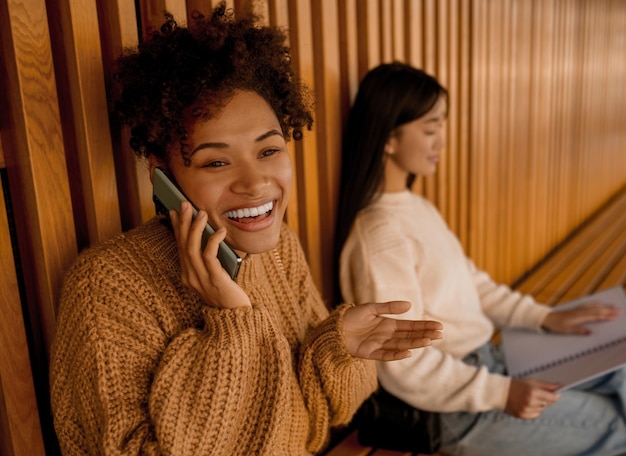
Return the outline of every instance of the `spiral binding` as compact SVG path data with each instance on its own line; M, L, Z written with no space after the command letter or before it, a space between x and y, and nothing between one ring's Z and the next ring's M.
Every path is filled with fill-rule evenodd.
M614 340L588 349L556 360L549 363L546 363L526 370L517 374L515 378L522 378L530 376L533 374L541 372L550 368L558 366L566 363L598 352L608 348L626 341L626 336Z

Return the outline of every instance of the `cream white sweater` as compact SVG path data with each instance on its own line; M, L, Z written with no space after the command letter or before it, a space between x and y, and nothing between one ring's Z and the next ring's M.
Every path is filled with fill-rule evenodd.
M487 273L479 270L466 256L460 243L432 204L423 197L408 191L384 194L374 203L359 213L341 255L339 280L345 301L360 303L375 301L406 300L412 303L411 309L398 318L439 320L444 326L444 339L425 349L414 350L410 359L377 364L380 383L392 393L421 409L442 412L469 411L474 412L505 408L510 378L464 364L462 358L491 339L494 327L516 326L539 330L539 326L551 308L538 304L533 299L494 282Z

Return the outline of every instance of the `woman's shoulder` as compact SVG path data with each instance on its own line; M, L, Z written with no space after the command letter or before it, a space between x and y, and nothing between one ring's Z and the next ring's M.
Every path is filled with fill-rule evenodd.
M391 193L384 194L367 207L360 211L357 218L364 222L378 226L382 224L388 226L406 223L413 223L417 222L424 223L433 217L439 219L441 216L433 202L421 195L410 191L399 193Z
M81 252L68 273L70 275L77 270L81 270L82 275L87 268L90 274L106 273L106 270L114 269L128 272L134 269L142 270L147 265L154 267L177 254L173 235L167 227L155 218L145 223L127 231L119 233L96 245L87 248Z
M420 210L421 202L421 196L407 192L398 193L386 193L382 195L365 208L359 211L355 220L355 225L367 232L379 232L389 230L395 232L402 229L408 220L414 220Z

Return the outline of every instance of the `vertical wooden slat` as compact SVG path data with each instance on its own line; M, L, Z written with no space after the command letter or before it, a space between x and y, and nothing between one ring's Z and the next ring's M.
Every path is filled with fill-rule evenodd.
M304 134L304 139L295 145L296 156L295 169L298 174L297 182L298 188L298 204L301 209L298 214L300 228L299 233L311 270L314 279L318 287L322 286L322 274L320 235L319 172L317 157L317 139L316 134ZM314 54L310 5L307 0L299 0L292 3L289 10L290 38L292 58L299 77L315 92L314 59Z
M517 20L516 16L513 11L513 6L511 2L504 2L502 7L498 21L502 26L500 33L501 39L500 56L501 66L494 75L500 88L499 112L501 125L499 143L494 159L499 162L498 172L499 202L501 208L497 217L497 227L499 234L499 242L493 265L501 277L506 279L510 270L511 244L507 242L511 234L514 214L516 210L515 199L515 178L511 164L512 146L512 102L511 98L514 92L513 68L515 59L513 55L515 47L512 38L514 31L513 22ZM499 110L494 109L494 114Z
M436 69L433 73L444 86L449 86L449 64L448 60L449 46L449 36L450 30L448 25L450 20L447 2L446 0L437 2L437 7L435 11L436 35ZM450 175L452 161L448 152L442 154L436 177L432 177L427 180L433 181L435 194L432 195L438 206L440 211L448 221L449 223L453 223L453 218L450 213L452 209L448 201L450 188L455 179Z
M285 216L286 221L293 231L299 234L302 230L299 215L302 211L300 204L300 182L299 173L294 172L292 188L292 192ZM269 6L270 24L288 30L290 17L289 10L289 2L286 0L272 0ZM299 152L294 141L290 141L287 145L294 168L297 167ZM306 136L312 134L311 132L305 132ZM288 40L290 40L290 35L287 36ZM315 122L314 128L317 126Z
M454 96L459 120L457 133L459 138L460 150L458 155L459 181L459 191L458 202L459 222L458 237L465 248L469 253L470 237L469 226L470 202L472 195L469 176L470 146L471 142L470 123L471 110L470 83L471 72L470 59L471 39L472 35L471 24L471 12L469 2L459 1L460 16L459 33L458 60L460 73L458 90ZM449 128L449 136L454 135L455 131Z
M120 125L114 115L111 119L111 140L114 154L122 228L126 230L143 222L154 216L155 212L152 200L152 190L148 175L146 163L136 157L129 145L130 134L129 129ZM98 12L101 23L100 32L102 39L102 50L104 71L110 81L112 76L114 60L120 55L125 48L136 48L138 41L138 34L137 13L134 2L130 2L123 0L98 0Z
M405 11L407 3L406 1L391 1L391 22L392 44L391 60L406 61L405 38L407 35L407 31L405 28Z
M333 244L339 181L342 120L341 106L336 101L340 99L339 26L336 1L331 0L312 1L313 36L322 38L315 41L314 52L315 63L316 113L317 126L315 130L317 138L317 158L319 173L319 189L318 202L323 219L320 221L320 259L321 269L321 279L322 294L330 301L334 301L334 289Z
M358 76L359 82L367 72L367 71L381 63L381 39L380 20L378 4L377 0L356 1L356 13L358 41Z
M187 18L188 14L185 0L139 0L137 3L139 8L142 32L143 37L152 30L159 28L164 21L164 11L170 12L179 25L183 26L187 26Z
M404 16L405 20L405 36L406 62L418 68L423 69L424 64L423 45L423 14L422 0L407 0L406 11Z
M268 0L268 24L274 26L283 26L288 24L288 0Z
M0 41L2 45L0 87L2 139L16 229L22 277L26 285L20 308L28 309L26 322L31 342L33 361L31 365L43 429L38 433L35 429L23 429L34 442L43 435L46 447L55 448L52 426L49 410L47 369L49 350L54 335L56 319L56 304L65 272L77 254L75 230L53 65L51 43L46 14L46 6L43 0L1 0L0 5ZM35 413L33 406L28 404L29 413ZM43 454L27 451L23 454ZM26 424L34 427L34 420ZM12 378L3 377L3 382ZM32 404L34 397L27 401Z
M393 9L391 0L377 0L379 21L378 25L380 32L379 38L380 42L380 48L381 52L380 57L380 62L389 62L393 60L394 49L393 48L394 37L393 20Z
M514 206L509 209L512 214L510 239L517 239L514 243L509 242L511 249L510 257L511 275L516 275L516 266L520 263L529 267L533 264L528 259L529 250L527 249L528 235L532 232L533 220L526 215L532 212L533 208L527 187L532 184L531 170L529 166L531 152L528 134L529 134L531 80L530 70L531 66L531 40L532 28L531 15L532 3L524 0L516 0L513 6L514 18L512 22L512 52L511 67L512 100L510 107L510 114L509 129L511 137L511 142L509 152L509 174L511 181L507 184L515 190Z
M447 169L447 180L439 184L440 188L446 188L447 209L447 220L450 227L456 235L460 235L459 211L460 195L459 184L461 183L459 171L461 152L459 144L459 121L460 93L458 89L460 72L459 65L459 54L458 50L460 26L460 16L457 0L449 0L446 5L447 10L446 33L449 35L444 58L447 69L445 80L443 81L449 92L452 101L448 108L448 119L446 123L446 149L443 153L444 163Z
M34 335L37 340L43 340L45 348L49 348L55 325L55 305L64 272L76 255L76 242L60 120L45 6L41 0L20 1L16 0L3 2L1 28L3 48L4 87L7 98L3 100L3 124L7 127L2 136L17 228L20 234L19 245L24 268L28 273L27 298L33 319L41 318L41 326Z
M358 15L356 6L357 0L347 0L339 3L338 9L340 29L340 62L341 78L340 80L341 88L340 92L343 117L344 121L356 94L361 76L360 72L359 53L359 33L357 27L357 23L354 19Z
M54 53L61 112L63 120L65 145L77 229L79 248L95 244L119 232L121 228L119 206L105 89L97 9L95 0L66 0L57 3L58 8L49 10L53 48Z
M422 69L428 73L437 76L437 30L436 7L436 0L423 0L423 20L421 26L422 29L423 61ZM418 186L418 191L432 201L436 203L436 176L430 176L425 179L419 179Z
M0 417L6 412L6 419L0 420L0 424L4 424L5 429L0 429L0 453L27 456L45 454L33 379L26 333L12 248L4 194L0 186L0 306L2 313L0 321Z
M487 112L485 108L488 90L487 81L487 72L488 62L487 55L486 18L487 8L483 0L472 2L471 16L473 25L471 38L472 56L471 81L470 96L472 100L470 122L470 128L472 135L470 147L472 155L469 172L470 176L470 189L472 197L470 202L469 227L469 238L468 253L480 267L484 267L485 259L483 234L486 219L485 214L487 206L485 201L486 187L489 176L485 174L487 159Z

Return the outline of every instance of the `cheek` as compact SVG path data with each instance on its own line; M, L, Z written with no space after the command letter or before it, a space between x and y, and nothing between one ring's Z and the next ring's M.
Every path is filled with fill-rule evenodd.
M293 181L293 168L290 160L287 156L287 159L278 166L275 171L275 176L276 180L283 189L285 193L285 200L287 200L291 192L292 185Z
M187 195L198 209L204 210L210 213L210 209L217 207L220 197L223 192L223 185L222 187L217 179L195 179L186 182L187 189L183 189Z

